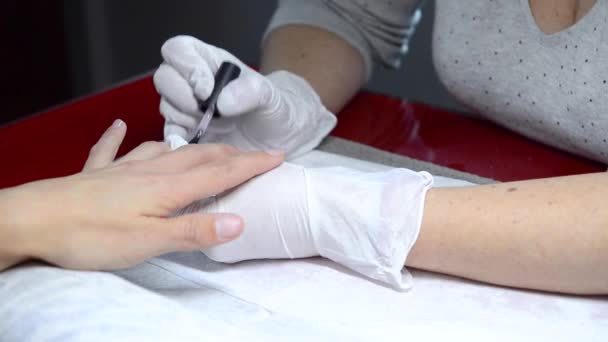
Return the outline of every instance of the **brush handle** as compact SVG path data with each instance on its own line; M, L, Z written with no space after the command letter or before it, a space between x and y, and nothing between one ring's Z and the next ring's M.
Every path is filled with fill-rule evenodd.
M228 62L223 62L220 66L215 76L214 87L209 97L204 101L199 101L199 109L204 113L211 109L213 117L217 117L221 116L216 107L216 103L220 93L227 84L238 77L240 75L241 69L236 65L232 63Z

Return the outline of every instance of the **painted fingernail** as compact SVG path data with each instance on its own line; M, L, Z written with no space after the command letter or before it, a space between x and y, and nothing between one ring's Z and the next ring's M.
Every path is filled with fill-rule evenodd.
M272 156L279 156L285 154L285 151L278 149L273 149L271 150L267 150L264 152Z
M215 221L216 235L219 241L228 241L233 239L240 235L243 229L243 225L241 219L237 217L233 216L223 215L217 215Z
M125 125L124 121L121 120L121 119L117 119L113 122L112 127L117 128L121 127Z

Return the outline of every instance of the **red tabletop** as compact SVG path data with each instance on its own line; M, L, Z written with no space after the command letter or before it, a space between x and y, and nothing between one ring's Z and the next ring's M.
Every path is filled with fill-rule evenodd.
M422 104L405 102L386 96L362 92L339 114L339 123L332 135L362 143L391 152L482 176L505 181L604 171L605 167L597 163L562 152L532 141L489 123L470 118ZM128 132L121 154L147 140L161 140L163 121L158 111L159 99L150 76L111 89L49 110L0 128L0 153L2 160L0 188L38 179L66 175L78 172L82 166L90 148L115 118L120 118L127 122Z

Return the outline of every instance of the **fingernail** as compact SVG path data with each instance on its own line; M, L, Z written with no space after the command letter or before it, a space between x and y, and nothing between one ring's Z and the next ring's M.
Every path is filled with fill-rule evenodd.
M215 221L216 235L219 241L226 241L231 240L237 237L242 232L243 228L242 222L240 218L234 216L222 215L217 215Z
M121 119L117 119L113 122L112 127L117 128L122 127L125 123Z
M267 150L264 152L272 156L279 156L285 154L285 151L278 149L273 149L271 150Z

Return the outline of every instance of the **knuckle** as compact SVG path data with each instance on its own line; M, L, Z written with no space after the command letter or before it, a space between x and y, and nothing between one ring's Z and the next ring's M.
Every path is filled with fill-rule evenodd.
M217 55L223 60L226 60L231 62L240 66L241 63L239 59L237 58L232 54L223 48L215 47Z
M180 37L182 36L177 36L170 38L166 41L165 41L161 47L161 53L166 59L166 56L172 52L173 48L178 42L181 38Z
M190 44L198 40L194 37L189 35L185 35L181 34L183 35L177 35L171 38L170 41L174 42L176 44Z
M181 150L185 152L194 152L200 149L201 145L202 146L204 145L192 144L187 144L183 146L178 149Z
M129 160L122 163L121 163L119 167L127 171L132 171L137 169L139 164L140 164L138 161L134 160ZM142 177L142 179L144 178L146 177Z
M105 140L100 140L90 148L89 153L89 157L94 157L92 158L98 157L102 155L109 150L111 150L112 145L111 145L109 141Z
M272 100L279 101L279 97L273 96L274 92L274 87L272 83L266 78L262 78L258 81L260 82L257 86L257 91L259 94L260 101L260 105L264 105L269 106L274 104Z
M215 153L222 155L230 155L236 153L238 150L234 147L230 145L226 144L216 144L212 146L212 147Z
M170 145L164 142L157 142L158 146L157 144L158 151L159 151L164 153L172 151Z
M191 217L186 217L181 220L181 224L179 228L179 238L183 244L185 248L190 248L199 246L204 245L205 240L203 235L199 226L199 221L195 217L189 216Z
M98 142L91 147L89 151L89 156L95 156L100 153L100 150L102 150L102 147L100 143Z
M167 56L177 52L182 51L185 46L193 44L194 41L196 41L196 38L186 35L178 35L168 39L161 47L161 54L166 58Z
M157 92L160 93L159 85L161 85L164 79L163 75L164 75L167 65L165 64L161 64L157 70L155 72L153 76L153 83L155 84Z
M170 147L166 144L161 142L153 141L148 141L141 144L140 147L143 149L155 152L161 152L168 151Z
M159 106L159 111L161 115L165 118L167 124L168 123L173 123L174 117L173 119L174 113L173 115L174 112L169 104L165 99L166 98L161 98L161 100ZM158 93L162 96L164 95L160 89Z
M201 151L200 146L202 146L203 145L191 144L187 144L180 147L176 150L173 152L178 151L179 151L185 155L183 156L193 154Z

